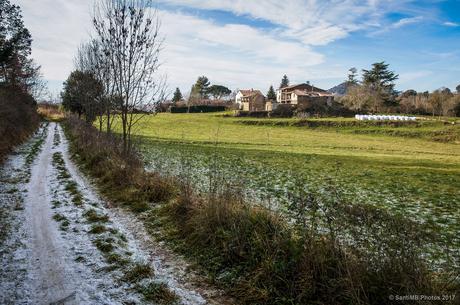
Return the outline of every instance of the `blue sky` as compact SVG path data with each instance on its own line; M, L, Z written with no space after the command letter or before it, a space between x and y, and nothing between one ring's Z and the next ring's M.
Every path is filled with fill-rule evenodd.
M165 37L165 48L162 54L162 73L167 75L170 88L180 87L185 95L198 76L207 75L213 83L225 85L232 89L257 88L266 91L271 84L277 86L283 74L288 74L292 83L309 81L316 85L327 89L343 81L350 67L361 69L369 68L372 63L384 60L401 76L396 85L398 89L434 90L444 86L454 89L460 82L460 0L454 0L347 0L341 1L331 0L158 0L156 4L162 23L162 33ZM59 92L62 82L73 68L73 58L79 43L87 39L91 32L91 9L93 1L41 0L39 5L35 0L12 0L23 7L25 20L34 37L34 58L42 65L45 78L49 81L52 92Z

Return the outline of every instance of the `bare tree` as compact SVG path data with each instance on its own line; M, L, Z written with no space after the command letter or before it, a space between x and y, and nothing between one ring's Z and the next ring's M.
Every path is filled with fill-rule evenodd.
M95 7L93 23L96 31L96 38L100 44L102 53L106 58L110 68L111 80L113 84L113 95L118 98L122 129L123 144L125 151L129 151L132 144L132 134L133 128L146 113L155 111L156 106L164 99L165 85L165 79L159 76L159 55L162 48L163 40L159 35L160 25L159 18L151 0L105 0L98 3Z

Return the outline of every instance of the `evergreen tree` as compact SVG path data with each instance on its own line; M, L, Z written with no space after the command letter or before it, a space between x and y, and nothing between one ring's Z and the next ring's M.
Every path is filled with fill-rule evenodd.
M99 106L101 106L94 102L103 95L103 84L95 78L93 74L89 72L73 71L64 83L64 89L61 95L63 108L77 114L80 116L84 114L87 122L90 123L94 120L100 111L102 111Z
M280 86L280 90L282 88L288 87L290 83L288 78L287 75L284 75L281 82Z
M174 93L172 101L175 103L176 103L182 100L183 98L183 96L179 88L176 88L175 92Z
M197 80L195 84L193 85L191 95L196 96L197 96L201 99L206 99L208 98L210 82L208 78L205 76L200 76Z
M359 84L358 83L357 76L357 69L354 67L353 67L349 69L349 71L347 83L348 86L355 85Z
M371 70L363 70L363 84L375 93L382 100L384 104L390 104L394 103L395 99L396 93L394 89L395 85L394 81L398 79L399 75L395 74L395 72L389 70L389 64L386 64L383 60L383 62L374 63Z
M460 95L460 84L458 85L457 85L456 89L457 93L459 93Z
M267 94L267 99L269 100L273 100L273 101L277 99L276 93L272 85L271 85Z
M208 93L212 95L214 99L218 100L222 98L231 94L231 90L228 88L224 86L220 85L213 85L208 88Z
M19 6L11 4L9 0L0 0L0 84L11 85L22 88L26 93L30 88L30 81L34 79L39 73L39 69L29 57L31 54L31 47L32 39L29 31L25 27L22 19L21 10Z

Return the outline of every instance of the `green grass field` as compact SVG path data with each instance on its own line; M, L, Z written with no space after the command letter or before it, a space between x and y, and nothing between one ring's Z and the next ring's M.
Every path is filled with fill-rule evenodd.
M146 117L135 127L144 157L151 168L167 173L188 175L199 189L207 190L210 173L218 172L222 183L229 182L236 185L244 185L244 192L250 197L264 203L276 203L281 210L289 200L289 195L297 188L321 190L326 180L332 178L347 200L375 205L431 225L433 229L441 233L449 242L458 243L460 228L460 126L451 122L427 121L399 126L383 125L340 118L328 119L314 119L306 122L298 119L262 119L226 117L222 114L161 114Z

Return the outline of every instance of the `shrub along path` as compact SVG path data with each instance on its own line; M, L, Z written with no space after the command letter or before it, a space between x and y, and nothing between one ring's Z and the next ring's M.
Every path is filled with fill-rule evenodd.
M29 304L169 304L220 304L219 292L193 284L185 263L149 238L138 221L125 210L108 208L108 203L104 202L70 158L68 151L68 144L59 125L53 123L43 127L32 140L19 149L17 153L11 156L0 170L0 280L0 304L22 303Z

